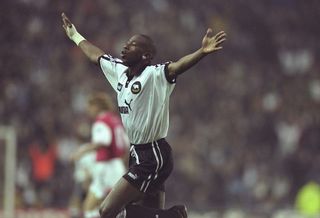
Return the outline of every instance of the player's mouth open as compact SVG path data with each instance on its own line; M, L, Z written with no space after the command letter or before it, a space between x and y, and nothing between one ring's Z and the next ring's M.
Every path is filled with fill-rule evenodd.
M126 53L125 52L121 52L121 58L124 59L126 58Z

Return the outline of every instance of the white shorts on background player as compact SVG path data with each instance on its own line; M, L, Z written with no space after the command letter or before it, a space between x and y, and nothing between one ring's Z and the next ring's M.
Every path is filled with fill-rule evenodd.
M124 165L122 159L118 158L114 158L109 161L105 162L96 162L93 171L92 170L93 176L93 180L90 185L89 190L90 192L94 194L96 198L100 199L106 196L108 193L120 178L125 174L126 170Z
M92 180L89 187L89 191L94 194L96 198L100 199L104 197L111 189L120 178L124 175L126 171L125 167L121 158L115 158L109 161L96 161L96 152L89 152L81 157L75 166L75 180L80 183L86 181L86 179L91 178Z
M94 167L95 162L96 164L96 152L94 151L84 154L75 164L74 177L75 181L81 183L92 177L92 170Z

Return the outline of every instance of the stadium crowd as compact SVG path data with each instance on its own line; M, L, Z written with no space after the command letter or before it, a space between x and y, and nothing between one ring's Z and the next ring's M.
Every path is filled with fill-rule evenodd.
M229 207L238 209L247 217L271 217L277 210L294 208L297 191L310 180L320 183L320 61L320 45L318 41L320 34L317 22L320 18L320 2L316 0L305 1L293 0L227 0L223 1L209 0L196 1L188 0L142 0L138 1L112 0L51 1L47 0L16 0L2 2L0 17L1 26L0 75L0 124L15 126L18 136L17 188L20 207L67 207L73 183L71 165L68 160L70 153L90 136L90 123L84 114L87 96L94 91L112 92L98 68L87 61L81 51L65 37L59 15L63 10L70 16L80 32L86 37L112 55L117 56L124 42L135 33L146 33L153 38L158 48L158 53L155 62L173 60L198 48L207 27L213 27L214 31L225 30L229 36L221 53L200 62L197 66L179 78L171 102L171 124L168 139L173 146L175 157L175 169L167 185L168 205L178 202L185 202L191 210L224 213ZM35 144L40 144L43 150L49 150L46 146L53 145L56 153L51 160L54 168L45 181L34 176L33 150Z

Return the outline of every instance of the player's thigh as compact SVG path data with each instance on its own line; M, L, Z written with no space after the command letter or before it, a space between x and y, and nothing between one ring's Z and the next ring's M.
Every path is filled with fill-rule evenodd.
M88 192L83 204L83 210L85 211L89 211L99 208L99 206L102 200L101 198L97 198L95 194L89 191L90 192Z
M164 209L165 205L165 192L163 191L157 191L157 192L150 194L146 194L144 195L142 200L141 200L140 204L146 207L156 208L160 209Z
M101 205L100 209L100 213L102 218L112 218L114 217L128 204L135 201L141 200L143 196L143 193L138 190L126 180L123 178L121 178L111 191L104 200Z

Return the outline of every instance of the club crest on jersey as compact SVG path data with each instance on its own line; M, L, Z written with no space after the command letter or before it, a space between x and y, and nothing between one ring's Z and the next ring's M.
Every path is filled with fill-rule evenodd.
M117 88L118 91L122 91L121 90L123 86L121 83L118 83Z
M138 94L141 90L141 83L138 81L137 81L133 83L131 87L131 92L134 94Z

